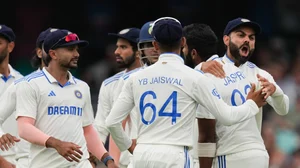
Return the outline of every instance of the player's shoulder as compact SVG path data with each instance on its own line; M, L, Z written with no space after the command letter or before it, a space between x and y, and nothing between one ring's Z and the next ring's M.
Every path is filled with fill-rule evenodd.
M14 84L15 83L16 84L22 82L22 81L30 83L31 82L35 80L40 78L41 77L45 76L45 74L41 71L35 71L19 79L15 80Z
M106 86L117 81L124 75L125 71L120 71L122 72L119 72L112 76L107 78L102 82L102 86Z
M81 87L85 87L89 88L89 85L84 81L75 77L76 76L72 76L72 79L69 80L72 80L74 84L79 85Z
M132 70L125 73L124 74L122 77L123 80L127 80L128 78L134 74L135 75L137 75L137 72L139 72L145 68L143 67L138 67L140 68L136 68Z
M11 74L14 78L16 80L24 77L20 72L15 69L10 65L9 64L9 68L11 72Z
M254 63L249 61L248 60L245 64L246 67L252 69L261 69Z

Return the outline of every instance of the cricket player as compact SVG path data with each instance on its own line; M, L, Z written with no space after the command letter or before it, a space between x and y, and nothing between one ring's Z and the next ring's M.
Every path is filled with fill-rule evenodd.
M112 157L107 153L92 124L93 120L93 114L90 97L90 89L86 83L74 77L68 70L72 68L77 68L77 64L79 56L78 49L87 46L89 42L79 39L77 35L67 30L59 29L47 35L44 41L43 46L49 60L48 67L44 67L40 72L33 73L27 77L17 85L16 92L17 93L16 116L18 127L20 137L32 143L30 150L30 168L47 167L52 167L67 168L71 167L82 168L91 168L92 166L88 160L89 157L88 150L106 165L111 168L115 167Z
M0 85L0 96L2 96L5 91L14 81L23 77L24 76L14 69L12 67L9 63L9 57L15 46L15 41L16 37L12 29L9 27L5 25L0 25L0 78L1 76ZM17 124L13 115L7 116L7 117L6 121L1 118L0 117L0 121L2 124L2 130L0 130L0 134L1 136L5 133L9 133L16 136L18 134L17 129ZM0 151L0 155L2 156L8 161L14 164L16 164L16 153L17 147L13 146L11 150L7 151ZM9 103L10 99L5 99L5 104ZM6 106L2 106L3 109Z
M11 133L7 133L3 135L2 135L0 139L0 147L2 151L6 150L8 151L10 147L14 146L15 142L19 142L17 144L16 159L16 167L19 168L28 168L29 164L29 160L30 143L24 140L10 134ZM15 115L16 103L16 86L20 81L24 80L24 78L20 78L20 79L14 81L14 83L9 86L3 94L0 99L0 104L3 108L0 109L0 129L2 129L2 125L5 120L11 115ZM35 53L33 57L32 62L33 67L37 68L38 69L32 73L39 72L42 68L46 66L48 64L44 61L45 59L46 52L42 49L42 45L46 36L53 31L54 31L58 30L53 28L48 28L40 33L37 39ZM4 100L9 100L8 102ZM16 121L15 124L17 124Z
M139 52L139 59L141 63L142 67L137 68L131 71L125 73L120 79L118 83L117 91L115 93L114 100L116 101L118 97L121 92L123 87L126 83L130 77L132 75L137 72L138 72L143 69L146 68L156 62L158 58L158 54L151 42L155 41L154 40L153 36L151 35L152 31L152 27L153 21L150 21L145 23L142 27L140 31L138 44L137 45ZM125 126L125 131L130 138L135 139L136 139L137 135L136 121L138 120L137 117L137 111L133 108L132 111L128 117L123 122L123 129ZM128 151L124 151L121 156L121 160L127 159L129 157L129 162L127 167L132 167L132 156Z
M263 97L260 92L254 92L254 86L251 90L246 102L242 106L234 107L229 106L223 101L210 79L205 76L200 72L192 69L184 65L183 59L179 56L181 47L185 45L185 39L183 35L181 23L176 19L168 17L157 19L153 24L153 29L152 34L155 40L153 44L155 48L160 54L158 61L152 65L132 75L125 84L119 97L113 106L112 110L106 120L106 123L111 135L121 151L129 150L133 155L133 167L154 168L183 167L193 167L192 161L188 150L193 147L193 129L198 102L209 109L215 109L213 115L227 125L231 125L242 121L252 117L258 112L258 108L264 104ZM121 123L129 114L133 107L139 114L137 122L137 140L132 139L123 131Z
M185 64L194 69L200 62L205 61L211 57L214 59L219 58L217 54L218 43L218 39L214 32L208 25L204 24L196 23L188 25L183 28L184 36L186 39L186 46L185 44L182 50L185 60ZM205 119L201 118L196 119L195 124L194 141L194 145L192 150L192 154L194 161L194 168L203 168L207 167L211 168L213 159L215 156L216 147L215 132L215 121L213 116L211 113L204 111L205 112L200 111L200 115L208 114ZM250 86L250 82L245 78L237 81L233 84L226 87L222 87L223 83L223 80L219 78L215 78L214 76L209 74L204 74L208 77L212 79L216 86L222 96L223 100L228 104L227 99L228 95L235 89L239 87L239 85L243 86L248 85ZM225 66L230 66L226 69L229 74L233 74L238 71L238 68L229 64ZM197 111L205 109L199 104ZM202 134L202 129L209 130L213 131L205 131L206 134ZM198 151L202 152L198 157ZM198 131L198 124L200 129ZM198 136L199 138L199 145L198 142ZM199 157L200 159L200 165L199 162ZM214 119L210 119L210 117Z
M159 56L152 43L154 40L153 36L151 35L153 27L152 28L154 21L150 21L148 22L147 22L142 26L139 37L138 49L140 52L140 60L141 60L143 65L149 66L158 61L158 56Z
M288 98L277 84L269 73L261 69L254 64L248 61L253 53L255 48L256 37L261 31L260 26L254 22L244 18L237 18L228 22L228 23L224 31L223 41L226 47L226 53L220 60L226 64L230 64L234 65L253 83L259 83L259 88L264 92L267 103L270 104L279 115L287 115L289 108L289 100ZM231 167L235 168L240 167L246 168L251 167L264 168L268 168L269 158L268 154L263 143L263 139L261 137L262 109L261 107L255 119L251 119L241 123L231 126L225 126L217 120L216 126L217 140L217 146L216 157L214 165L215 168ZM248 88L243 90L237 90L233 92L231 97L229 97L231 105L237 105L244 102ZM214 71L221 75L223 73L218 69L224 64L216 64L214 60L202 64L202 69L215 75ZM235 80L229 80L230 78L227 74L223 81L233 82ZM207 70L205 66L214 62L214 66ZM197 68L200 69L201 65Z
M94 124L100 136L104 143L109 133L109 132L105 124L105 121L111 110L112 106L114 102L115 96L117 96L119 88L118 89L120 79L126 74L128 75L140 67L139 54L137 47L138 38L139 38L140 29L136 28L126 28L117 33L109 33L109 35L117 38L116 43L116 51L115 49L116 61L119 68L124 70L109 78L103 81L102 85L101 85L99 94L97 112ZM129 163L130 159L130 153L126 151L121 153L111 138L110 137L109 146L109 150L110 154L114 157L116 163L121 167L127 167ZM125 127L125 121L124 123L124 129Z

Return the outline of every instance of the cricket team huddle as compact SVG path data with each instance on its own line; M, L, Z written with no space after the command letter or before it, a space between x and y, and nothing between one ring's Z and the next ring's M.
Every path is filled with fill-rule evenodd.
M146 22L141 28L126 28L116 33L107 33L116 41L115 57L119 72L103 81L99 93L96 116L94 116L91 100L90 88L87 83L73 76L69 70L77 68L80 55L79 50L88 47L89 41L79 39L78 35L70 30L51 27L41 32L37 38L35 52L31 62L36 71L24 76L14 69L9 63L9 55L14 50L16 36L11 28L5 25L0 25L0 99L0 168L93 168L105 166L109 168L250 168L269 168L269 156L261 135L263 113L262 107L268 103L278 115L287 115L289 110L289 98L276 83L270 74L249 61L255 50L256 37L262 32L259 24L244 18L236 18L229 21L224 29L222 40L218 38L210 26L202 23L193 23L184 26L174 17L162 17L155 20ZM223 56L218 56L218 46L221 40L226 49Z

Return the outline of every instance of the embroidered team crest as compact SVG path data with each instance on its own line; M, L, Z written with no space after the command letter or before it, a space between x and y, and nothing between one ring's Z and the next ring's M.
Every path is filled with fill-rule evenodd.
M80 91L76 90L75 89L75 93L74 91L76 97L80 99L82 98L82 93Z

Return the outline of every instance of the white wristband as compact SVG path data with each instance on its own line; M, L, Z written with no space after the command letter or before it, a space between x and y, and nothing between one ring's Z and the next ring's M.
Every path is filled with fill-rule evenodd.
M216 151L216 143L198 143L198 157L215 157Z

